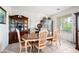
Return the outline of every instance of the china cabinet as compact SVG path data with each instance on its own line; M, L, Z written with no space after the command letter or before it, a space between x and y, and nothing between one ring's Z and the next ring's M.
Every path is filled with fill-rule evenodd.
M28 17L26 17L22 15L12 15L10 16L9 17L9 44L18 42L16 30L16 27L20 32L21 37L22 35L29 32L28 29Z
M53 35L53 20L49 17L42 17L44 18L40 21L42 25L42 27L43 27L47 28L48 32L49 37L50 36Z

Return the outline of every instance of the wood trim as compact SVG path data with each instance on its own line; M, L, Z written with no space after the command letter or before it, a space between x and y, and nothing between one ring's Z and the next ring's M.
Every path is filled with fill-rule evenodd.
M6 12L7 12L7 11L0 6L0 8Z
M77 17L79 16L79 12L77 13L75 13L76 19L76 29L75 27L76 33L76 49L79 50L79 45L78 47L79 43L78 40L79 42L78 37L78 31L79 33L78 28L78 24L77 26L78 22L78 18Z

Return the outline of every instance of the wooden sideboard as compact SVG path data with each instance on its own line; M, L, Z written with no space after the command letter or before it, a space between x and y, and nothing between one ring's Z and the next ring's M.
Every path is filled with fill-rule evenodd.
M16 31L12 32L9 32L9 44L15 43L18 42L18 38L17 33ZM20 36L24 36L22 35L29 33L29 31L21 31L20 34Z

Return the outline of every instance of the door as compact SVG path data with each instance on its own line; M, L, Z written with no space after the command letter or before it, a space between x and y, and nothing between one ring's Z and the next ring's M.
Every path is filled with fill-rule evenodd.
M75 13L76 17L76 49L79 50L79 12L77 13Z

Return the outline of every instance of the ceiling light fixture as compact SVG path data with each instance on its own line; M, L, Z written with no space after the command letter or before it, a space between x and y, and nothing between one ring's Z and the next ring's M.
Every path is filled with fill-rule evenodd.
M60 8L57 8L57 10L60 10Z

